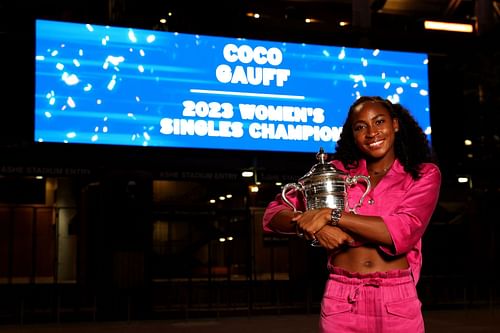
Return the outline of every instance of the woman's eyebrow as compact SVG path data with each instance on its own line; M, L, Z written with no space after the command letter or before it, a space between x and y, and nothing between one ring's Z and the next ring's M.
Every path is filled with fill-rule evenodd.
M377 114L371 118L371 120L375 119L381 116L384 117L387 115L383 113L378 113L380 114Z

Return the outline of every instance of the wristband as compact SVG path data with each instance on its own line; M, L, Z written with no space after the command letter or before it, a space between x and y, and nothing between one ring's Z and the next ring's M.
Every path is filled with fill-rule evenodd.
M338 226L342 215L342 210L338 208L333 208L331 211L329 224L332 226Z

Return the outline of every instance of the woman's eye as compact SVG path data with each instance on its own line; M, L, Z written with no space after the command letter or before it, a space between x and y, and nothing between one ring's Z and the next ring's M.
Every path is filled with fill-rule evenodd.
M376 120L376 124L379 125L383 124L385 121L384 119L378 119L380 120Z
M353 129L355 132L360 130L365 126L361 125L357 125L353 127Z

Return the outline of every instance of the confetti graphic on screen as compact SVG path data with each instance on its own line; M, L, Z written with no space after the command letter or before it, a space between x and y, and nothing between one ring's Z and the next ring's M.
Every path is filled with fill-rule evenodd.
M286 43L173 33L168 32L37 20L36 43L35 141L42 142L221 149L316 152L321 145L332 152L339 137L348 107L358 96L377 95L408 106L422 127L430 134L427 65L426 54L293 43Z

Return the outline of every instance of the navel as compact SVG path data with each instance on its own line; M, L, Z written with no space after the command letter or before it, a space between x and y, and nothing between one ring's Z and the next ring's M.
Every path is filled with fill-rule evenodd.
M367 261L363 261L362 264L365 267L373 267L374 265L373 261L369 260L365 260Z

